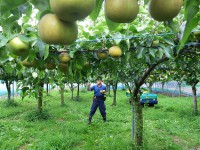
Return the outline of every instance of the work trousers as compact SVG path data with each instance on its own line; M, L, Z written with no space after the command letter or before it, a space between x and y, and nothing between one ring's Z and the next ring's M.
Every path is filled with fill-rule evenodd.
M90 116L92 117L95 113L98 107L99 107L100 112L103 118L106 118L106 108L103 100L99 99L94 99L92 105L89 115Z

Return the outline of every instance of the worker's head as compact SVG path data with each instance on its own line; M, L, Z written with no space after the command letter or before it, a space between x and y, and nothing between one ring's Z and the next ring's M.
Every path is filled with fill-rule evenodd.
M102 84L102 80L101 79L97 79L97 85L101 85Z

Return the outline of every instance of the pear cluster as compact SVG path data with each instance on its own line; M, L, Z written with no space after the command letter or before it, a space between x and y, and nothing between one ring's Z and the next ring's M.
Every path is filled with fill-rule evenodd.
M138 0L105 0L105 16L112 21L118 23L129 23L136 19L137 16L139 12L139 9ZM149 3L148 8L149 6L149 13L151 17L155 20L160 21L168 21L172 19L177 16L180 11L183 4L183 0L150 0Z
M75 42L78 36L78 27L76 23L77 20L81 20L85 18L91 13L95 6L96 2L96 0L50 0L50 5L53 12L53 14L48 14L44 15L40 21L39 20L38 29L39 35L43 42L50 44L69 45Z

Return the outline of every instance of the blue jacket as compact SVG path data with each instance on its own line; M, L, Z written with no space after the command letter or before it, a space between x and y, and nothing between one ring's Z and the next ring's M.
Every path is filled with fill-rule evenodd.
M99 87L97 86L99 85L95 85L91 87L90 90L93 91L94 91L94 96L98 97L96 98L104 97L104 93L103 95L100 91L102 90L106 90L106 86L102 85Z

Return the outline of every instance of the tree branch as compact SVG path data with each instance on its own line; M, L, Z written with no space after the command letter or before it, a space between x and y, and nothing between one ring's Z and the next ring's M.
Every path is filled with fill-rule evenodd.
M143 74L139 80L135 85L136 85L133 93L134 95L138 93L140 88L146 79L155 68L157 66L161 63L165 62L166 61L170 59L167 57L165 57L161 59L156 63L151 65Z

